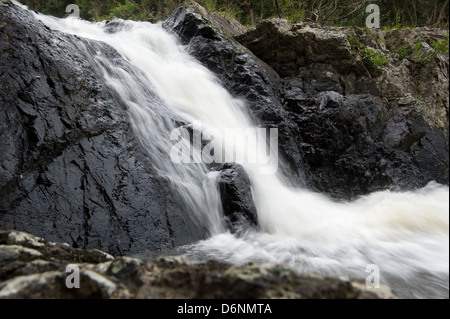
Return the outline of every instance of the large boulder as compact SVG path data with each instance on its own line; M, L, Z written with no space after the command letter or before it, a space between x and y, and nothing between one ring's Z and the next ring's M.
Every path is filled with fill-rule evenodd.
M302 90L311 94L324 91L335 91L342 94L370 94L394 100L401 105L410 105L419 109L430 124L441 127L448 126L448 110L449 106L448 89L448 30L432 29L426 28L383 30L377 29L369 30L342 27L337 28L306 23L291 24L282 19L262 20L258 25L235 37L241 43L280 74L282 79L295 79ZM443 48L447 42L447 52Z
M364 70L362 62L353 57L346 35L342 32L332 27L303 24L292 24L283 19L262 20L255 28L250 28L247 32L236 37L237 40L248 48L260 58L274 68L283 78L296 76L301 67L318 63L328 64L340 73L346 74L356 70L361 73Z
M79 47L84 45L95 50L101 50L113 61L119 61L125 69L132 68L114 49L103 43L86 40L51 30L34 18L31 12L22 9L8 1L2 1L0 19L0 227L32 232L49 240L67 242L76 247L98 248L115 255L141 253L147 251L158 252L205 238L207 231L189 217L191 213L168 181L157 173L148 155L134 135L126 108L110 91L90 63L91 59Z

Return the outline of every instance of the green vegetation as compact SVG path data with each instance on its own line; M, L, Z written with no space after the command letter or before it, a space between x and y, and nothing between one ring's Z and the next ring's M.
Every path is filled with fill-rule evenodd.
M431 62L432 54L432 52L431 52L424 47L423 43L419 40L417 40L413 48L413 53L410 59L417 63L421 64L425 64Z
M374 70L378 67L388 66L389 62L387 58L383 55L374 49L368 48L355 36L348 37L351 48L351 52L355 55L360 55L361 59L370 70Z
M357 54L361 47L362 49L363 45L362 44L356 36L350 36L348 38L351 48L353 54Z
M398 51L398 58L401 60L409 57L409 46L410 45L406 44Z
M361 53L361 58L364 63L369 67L372 68L376 68L374 67L378 66L380 67L389 65L389 62L386 57L374 50L369 48L364 48Z
M143 21L148 20L151 16L135 4L127 1L123 4L119 3L116 7L112 8L109 13L101 17L101 20L111 20L115 17L119 17L126 20L128 19L131 20Z
M307 11L302 8L302 2L300 1L280 1L280 16L286 19L290 22L293 23L297 23L303 21L305 18L306 12Z
M447 35L445 39L441 41L436 40L432 40L428 37L417 39L413 46L407 43L397 51L398 57L400 60L407 59L415 63L422 64L430 63L436 54L440 53L449 54L449 35Z
M365 9L368 4L377 4L380 9L381 28L393 28L422 26L437 27L447 29L449 25L448 11L449 5L447 0L435 0L431 2L423 0L289 0L196 0L210 12L215 11L226 18L234 18L245 25L253 25L262 19L277 17L284 18L291 22L308 22L336 26L353 26L364 27L367 16ZM43 13L63 17L67 15L65 9L68 4L77 4L80 8L81 18L96 21L113 17L154 22L161 20L165 20L174 9L188 1L184 0L22 0L22 3Z
M436 41L438 40L433 41L432 45L435 50L436 51L440 53L449 53L449 35L447 35L446 38L446 40L440 41Z

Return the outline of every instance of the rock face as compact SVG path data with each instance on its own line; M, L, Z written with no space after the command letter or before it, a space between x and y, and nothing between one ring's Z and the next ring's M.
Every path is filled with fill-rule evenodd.
M279 128L279 146L285 165L285 173L294 185L300 185L341 198L350 198L385 188L408 189L422 187L432 180L445 184L449 183L448 130L448 55L432 49L433 41L444 41L448 31L427 29L378 31L367 31L302 24L291 24L281 19L266 20L243 33L239 31L227 32L237 34L234 39L224 36L217 21L220 17L211 18L194 2L177 9L164 24L165 28L176 32L184 44L189 45L190 52L217 75L227 89L236 96L245 98L251 114L259 125Z
M245 224L245 226L251 225L252 226L257 224L257 212L253 198L251 186L251 183L243 167L236 164L225 164L221 170L218 181L224 214L227 220L228 227L232 230L237 230L238 226Z
M237 37L237 40L248 48L260 58L276 70L282 78L297 76L301 68L318 63L328 65L333 69L340 73L347 74L353 70L361 73L365 70L362 62L355 59L351 52L346 35L338 31L331 27L321 27L315 28L308 25L298 24L291 24L287 21L283 19L262 20L255 29L249 29L246 33Z
M339 197L349 198L387 187L406 189L421 187L433 180L443 184L449 184L448 127L449 94L448 75L449 66L448 45L446 54L432 47L438 42L444 43L449 31L428 29L375 31L364 31L360 29L340 28L303 24L291 24L281 19L265 20L236 39L277 71L282 78L283 86L282 101L290 117L298 125L303 142L302 153L304 160L309 164L311 177L316 188Z
M173 192L170 183L156 173L148 157L133 133L125 107L118 102L99 79L89 61L89 57L83 55L77 44L87 41L50 30L28 12L21 9L7 1L2 1L0 15L0 225L2 229L12 228L32 232L49 240L69 242L74 247L98 248L115 255L130 254L147 251L158 252L201 239L206 236L206 231L189 220L189 213L177 194ZM112 48L100 43L90 42L114 58L119 55Z
M427 124L422 116L413 110L399 107L393 103L384 103L381 98L371 95L343 95L331 91L321 92L316 95L300 94L294 90L286 92L285 103L291 110L296 123L302 128L304 159L310 164L313 179L317 188L341 198L351 197L390 187L398 189L406 189L424 186L433 179L443 184L448 183L448 143L446 139L446 130L434 129Z
M388 287L382 286L378 289L367 289L363 283L323 277L315 275L302 275L284 266L273 264L250 264L238 267L212 261L206 262L195 262L179 257L163 257L150 261L127 257L114 257L98 250L85 250L73 248L66 244L52 243L26 233L14 231L0 231L0 299L45 298L70 299L75 298L130 299L134 298L183 299L213 298L226 299L270 299L277 298L352 299L395 298ZM68 289L65 282L76 283L73 276L75 267L79 269L79 288Z

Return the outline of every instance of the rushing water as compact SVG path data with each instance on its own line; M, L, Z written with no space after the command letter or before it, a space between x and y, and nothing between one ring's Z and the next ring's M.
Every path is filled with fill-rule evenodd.
M115 94L128 108L131 122L137 136L148 151L161 175L166 176L196 214L196 218L207 224L211 233L211 238L184 248L184 253L191 258L214 258L239 265L250 261L283 263L301 271L365 280L368 275L366 267L373 264L380 268L381 282L388 284L399 297L418 298L448 298L449 274L449 188L432 182L423 189L412 192L377 192L351 202L339 202L307 190L287 187L282 175L261 173L261 165L243 164L251 180L260 230L242 229L238 235L226 231L221 209L220 198L215 182L217 174L211 173L205 164L174 164L169 155L174 143L169 136L176 127L174 120L183 123L201 122L203 127L212 128L222 133L225 141L229 138L225 133L226 128L246 129L253 125L245 109L245 102L234 98L223 88L213 74L190 56L174 35L165 32L160 25L117 20L114 32L106 23L91 23L77 19L58 19L42 15L35 15L52 29L109 44L135 69L126 68L114 61L98 47L93 53L88 41L81 41L77 46L91 56L91 63ZM252 154L261 155L262 148L238 138L235 142ZM180 141L189 148L189 140ZM160 99L155 99L149 92L154 92Z

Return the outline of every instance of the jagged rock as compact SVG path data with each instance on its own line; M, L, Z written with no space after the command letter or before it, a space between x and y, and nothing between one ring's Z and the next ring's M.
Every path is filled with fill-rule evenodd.
M80 288L69 289L65 284L66 279L69 274L63 272L51 271L24 276L20 276L0 283L0 299L65 299L69 298L84 299L98 299L121 298L125 299L130 297L129 292L124 288L118 287L114 282L95 272L90 270L82 270L80 273Z
M189 2L175 10L164 23L164 26L172 30L181 37L181 42L189 42L192 37L201 36L207 39L219 40L222 36L233 37L243 34L245 31L245 27L235 20L226 20L216 13L209 13L201 6L195 2Z
M355 95L343 96L335 92L323 92L315 96L287 92L286 103L295 117L295 121L302 128L304 158L310 165L316 185L321 189L341 198L351 197L388 187L407 189L422 186L433 180L444 184L448 182L448 176L442 174L448 171L448 148L443 132L429 127L422 118L412 110L402 109L393 104L385 104L380 98L369 95Z
M285 79L297 79L303 92L312 94L324 91L335 91L342 94L368 94L400 101L408 97L432 127L448 127L448 111L449 107L448 88L448 70L449 64L448 55L432 48L433 41L445 41L448 31L444 30L423 28L391 30L374 29L369 31L356 28L336 28L305 23L291 24L281 18L262 21L255 27L235 38L248 48L257 56L272 67ZM384 58L386 63L378 65L372 61L376 58ZM370 50L374 56L364 57L364 49Z
M271 66L279 73L281 77L293 77L297 75L300 68L317 63L328 64L342 74L347 74L353 71L363 72L364 68L362 62L353 57L346 35L332 27L311 25L307 24L291 24L287 21L283 19L271 19L259 22L256 28L251 28L245 33L235 38L248 48L260 58Z
M144 260L126 257L117 257L112 260L70 261L71 266L78 266L80 275L79 288L67 288L66 281L72 282L72 271L65 271L69 261L60 255L43 254L36 260L30 260L29 248L15 245L5 245L0 247L0 262L12 251L16 252L15 262L0 265L0 299L13 299L46 298L59 299L86 298L117 299L144 298L173 299L201 298L214 299L282 299L291 298L326 299L383 298L390 299L395 297L387 286L382 285L380 289L367 289L365 283L335 278L329 278L313 274L301 274L285 266L270 263L262 264L249 264L238 267L214 261L192 261L179 256L160 257L155 260ZM38 249L48 253L52 248L61 244L44 241L31 235L14 231L3 231L2 235L19 236L33 242L41 243ZM77 255L81 249L67 247L70 255ZM82 250L86 256L92 252ZM32 253L37 257L37 253Z
M15 260L19 258L19 257L24 258L27 260L31 260L36 259L42 256L43 255L39 252L35 250L15 245L10 245L6 246L4 245L0 245L0 253L2 257L1 258L0 263L4 264Z
M198 224L188 219L189 211L168 181L157 174L146 152L134 135L125 106L114 97L91 64L91 60L78 46L82 44L100 50L113 60L120 60L117 51L103 43L90 41L50 30L26 11L7 1L2 1L0 21L0 224L2 228L13 228L34 233L49 240L66 242L75 247L99 248L115 255L149 251L162 251L205 238L207 232ZM124 60L123 68L132 68Z

